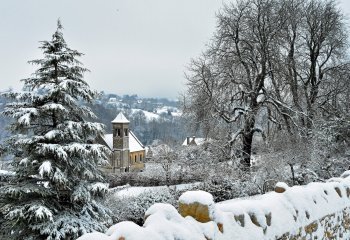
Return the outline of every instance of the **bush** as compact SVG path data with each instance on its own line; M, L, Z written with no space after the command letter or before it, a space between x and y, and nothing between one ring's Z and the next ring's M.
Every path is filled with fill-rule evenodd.
M195 188L198 190L202 190L208 192L212 194L215 202L219 202L236 198L250 196L255 195L260 193L260 189L249 181L245 181L226 179L213 179L215 180L210 180L202 183Z
M145 175L141 172L142 173L134 173L130 172L128 173L112 174L108 175L108 179L109 185L112 188L119 186L122 186L128 184L132 186L162 186L167 185L165 178L161 178L157 176ZM197 177L189 176L172 175L172 177L169 182L169 185L174 185L195 182L200 181L203 179L198 176Z
M116 223L123 221L132 221L141 226L144 221L144 214L149 207L156 203L167 203L171 204L175 206L177 201L177 194L170 193L173 191L161 191L157 192L153 191L149 191L141 194L136 197L130 197L120 198L116 197L112 194L108 195L106 199L106 204L111 208L112 214L113 222Z

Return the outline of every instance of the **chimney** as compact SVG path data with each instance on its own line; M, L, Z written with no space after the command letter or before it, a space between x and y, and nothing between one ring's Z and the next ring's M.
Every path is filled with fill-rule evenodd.
M190 144L193 145L197 145L195 140L195 136L193 136Z
M190 137L186 137L187 145L191 144L190 143Z

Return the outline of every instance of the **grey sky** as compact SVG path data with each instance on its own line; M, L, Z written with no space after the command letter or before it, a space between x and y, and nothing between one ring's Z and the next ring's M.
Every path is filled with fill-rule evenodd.
M51 39L51 35L55 31L57 18L61 18L64 28L64 36L70 47L86 54L82 59L83 64L92 71L86 75L86 79L92 88L110 93L125 94L131 94L135 93L141 96L166 97L175 98L185 89L184 71L191 58L199 55L210 38L215 28L215 14L222 5L223 0L73 0L0 0L0 91L11 86L18 90L22 85L19 80L27 77L35 70L26 61L42 57L38 41ZM340 4L345 13L350 14L350 2L346 0L340 0Z

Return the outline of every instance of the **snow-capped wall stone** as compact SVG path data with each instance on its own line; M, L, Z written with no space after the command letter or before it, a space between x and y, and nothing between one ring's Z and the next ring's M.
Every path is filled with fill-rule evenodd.
M305 186L299 186L289 187L282 183L277 184L276 191L246 199L235 199L218 203L214 203L209 193L198 191L184 193L179 200L179 213L173 206L166 204L156 204L149 208L145 215L145 222L142 227L129 222L118 223L110 228L105 235L105 239L116 240L161 239L187 239L205 240L210 239L245 239L249 240L264 239L350 239L350 176L346 174L325 183L312 183ZM96 233L83 235L79 240L95 239Z
M213 196L209 193L202 191L188 191L186 192L180 196L179 201L179 213L184 217L189 216L193 217L196 221L204 223L212 221L213 217L213 215L215 212L215 204L213 198Z
M282 182L278 182L275 186L275 192L279 193L283 193L284 192L288 189L288 185L286 183Z

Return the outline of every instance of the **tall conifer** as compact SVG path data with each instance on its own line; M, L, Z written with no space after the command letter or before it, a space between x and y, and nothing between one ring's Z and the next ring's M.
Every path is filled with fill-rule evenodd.
M107 161L109 150L102 145L94 143L96 136L103 133L103 125L92 121L95 117L94 113L81 103L92 101L96 94L83 79L83 75L87 71L77 59L84 54L68 47L63 37L61 24L59 20L51 41L42 41L40 48L43 52L44 58L28 62L38 66L32 77L23 80L24 87L22 92L7 92L2 95L12 100L1 113L14 119L9 128L13 135L6 142L6 150L14 156L13 164L16 174L13 181L0 189L0 212L4 217L9 239L74 239L83 234L94 230L103 231L109 220L109 212L97 200L107 190L97 166Z

